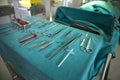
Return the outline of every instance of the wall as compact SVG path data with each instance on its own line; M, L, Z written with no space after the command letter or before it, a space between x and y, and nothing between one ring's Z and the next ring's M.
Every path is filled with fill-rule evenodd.
M11 21L9 17L10 16L4 16L0 17L0 24L2 24L7 23ZM8 0L0 0L0 5L8 5Z
M46 16L48 20L50 16L50 0L42 0L42 1L45 6L46 12ZM81 0L72 0L72 3L68 3L68 6L71 7L79 7L81 3ZM64 0L60 1L59 2L55 7L52 7L52 13L53 17L54 17L56 10L59 6L63 6L63 2Z
M8 5L8 0L0 0L0 5Z

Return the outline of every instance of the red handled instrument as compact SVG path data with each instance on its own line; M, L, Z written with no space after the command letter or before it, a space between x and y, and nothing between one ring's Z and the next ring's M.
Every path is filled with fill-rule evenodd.
M26 39L20 41L20 43L24 43L24 42L29 40L33 38L36 38L37 36L37 34L32 34L34 35L28 38L24 38Z

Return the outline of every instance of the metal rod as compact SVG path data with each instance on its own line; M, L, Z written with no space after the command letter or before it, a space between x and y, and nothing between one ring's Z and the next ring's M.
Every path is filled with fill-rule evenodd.
M52 10L52 0L50 0L50 13L49 17L50 15L49 20L52 21L53 21Z
M83 34L78 34L78 35L71 39L67 42L61 46L51 53L47 54L46 57L47 58L52 59L54 57L63 50L69 46L78 38Z
M104 65L102 74L100 80L105 80L105 76L108 68L109 67L112 56L112 54L110 52L107 57L107 59Z

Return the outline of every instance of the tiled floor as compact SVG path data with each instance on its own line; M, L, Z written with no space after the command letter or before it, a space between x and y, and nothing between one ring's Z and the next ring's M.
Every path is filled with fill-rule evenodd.
M1 57L0 55L0 80L12 80L11 74L9 72L4 62Z
M4 61L3 60L0 55L0 80L25 80L19 75L18 75L8 63Z

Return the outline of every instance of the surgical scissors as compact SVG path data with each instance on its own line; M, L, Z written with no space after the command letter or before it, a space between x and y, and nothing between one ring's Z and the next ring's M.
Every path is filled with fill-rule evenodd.
M92 38L89 38L87 45L85 48L86 50L86 52L91 53L93 53L93 49L90 48L90 43L91 45Z
M88 32L87 32L84 38L80 44L80 50L88 53L92 53L93 51L90 47L91 42L92 38L89 38L89 39L86 46L84 45L86 40L88 36Z

